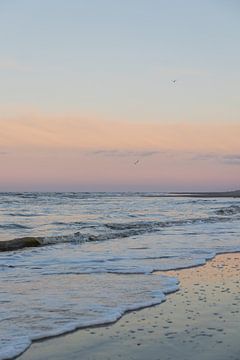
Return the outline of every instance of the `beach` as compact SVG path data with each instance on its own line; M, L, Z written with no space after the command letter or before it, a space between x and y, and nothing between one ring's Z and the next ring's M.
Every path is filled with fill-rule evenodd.
M22 360L42 359L117 359L121 357L125 359L171 360L177 357L184 360L192 359L193 354L195 359L237 359L239 351L237 338L239 318L238 310L239 304L239 235L240 206L238 198L219 198L159 197L159 193L67 193L0 193L0 238L1 242L0 261L1 294L0 331L0 360L5 360L22 356Z
M71 360L82 359L90 360L123 359L135 360L139 359L160 360L178 359L183 360L236 360L240 360L240 345L239 341L240 319L239 307L240 303L240 253L231 253L218 255L203 266L180 270L163 272L164 274L177 277L180 282L180 288L178 292L168 295L165 302L159 305L127 313L118 321L111 325L83 329L73 333L39 342L34 342L28 350L17 359L21 360L60 360L67 359Z
M240 109L237 105L239 77L240 40L239 1L166 1L162 0L102 1L71 0L0 1L1 47L0 60L1 90L0 120L0 360L240 360Z

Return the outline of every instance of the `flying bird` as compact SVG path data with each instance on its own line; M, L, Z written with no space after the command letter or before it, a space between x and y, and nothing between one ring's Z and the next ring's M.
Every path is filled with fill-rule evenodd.
M171 80L174 85L177 81L176 79L175 79L173 80Z
M138 160L137 159L134 163L134 165L136 165L141 161Z

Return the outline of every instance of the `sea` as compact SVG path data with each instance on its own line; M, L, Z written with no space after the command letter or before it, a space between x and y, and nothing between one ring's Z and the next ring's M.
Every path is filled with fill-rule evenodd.
M202 265L217 254L240 251L240 199L228 198L198 198L179 196L167 196L161 193L86 193L81 192L43 193L0 193L0 242L16 239L16 243L27 237L36 238L39 246L0 252L0 360L10 359L19 355L27 349L33 341L51 337L89 326L105 324L117 321L125 312L155 305L167 300L167 294L177 291L181 286L178 279L167 275L166 270L193 267Z

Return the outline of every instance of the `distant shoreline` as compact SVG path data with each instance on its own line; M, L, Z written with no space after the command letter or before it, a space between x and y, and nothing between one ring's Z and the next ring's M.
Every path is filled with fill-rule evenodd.
M178 197L188 197L207 198L211 198L215 197L220 198L218 197L229 198L239 198L240 196L240 190L235 190L237 191L216 192L174 192L168 193L168 196L173 197L171 196Z
M235 190L231 191L213 191L203 192L201 191L197 192L195 191L191 192L187 191L183 192L184 191L178 191L174 192L174 191L169 192L153 191L99 191L47 191L25 191L21 192L15 191L0 191L0 195L3 194L25 195L37 193L38 194L62 194L60 193L79 194L81 193L86 194L130 194L128 195L135 194L144 194L145 197L202 197L206 198L213 197L219 198L220 197L232 198L232 197L236 198L240 198L240 190Z
M154 193L154 191L152 194L150 193L143 196L147 197L168 197L166 198L173 197L181 197L200 198L239 198L240 196L240 190L235 190L237 191L214 192L168 192L160 194L159 195Z

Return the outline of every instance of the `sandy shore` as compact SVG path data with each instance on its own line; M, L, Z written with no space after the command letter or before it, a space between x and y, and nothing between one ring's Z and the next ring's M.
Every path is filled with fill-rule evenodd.
M28 351L18 358L18 360L75 360L79 359L90 360L124 359L131 360L170 360L174 359L185 360L240 360L240 355L240 253L220 255L202 267L176 271L166 272L165 274L177 276L182 284L179 291L168 296L166 302L157 306L126 314L123 318L116 323L111 325L81 330L71 334L41 342L34 343Z

